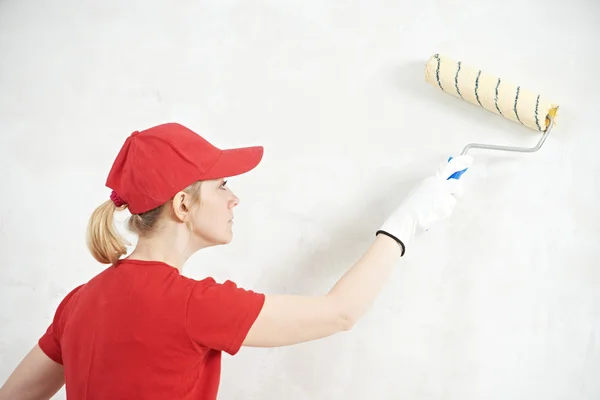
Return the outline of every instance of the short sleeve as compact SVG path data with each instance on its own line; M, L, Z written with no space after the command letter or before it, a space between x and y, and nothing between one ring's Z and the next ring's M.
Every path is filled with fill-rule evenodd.
M264 294L240 288L233 282L227 281L222 284L210 280L197 282L191 292L186 313L186 322L187 330L191 340L195 343L212 349L224 351L232 355L238 352L250 329L261 311L265 298Z
M80 285L67 294L59 304L55 313L53 320L45 332L38 341L38 344L44 353L51 359L59 364L63 363L62 357L61 344L60 342L63 322L65 317L65 310L71 299L79 290L84 285Z

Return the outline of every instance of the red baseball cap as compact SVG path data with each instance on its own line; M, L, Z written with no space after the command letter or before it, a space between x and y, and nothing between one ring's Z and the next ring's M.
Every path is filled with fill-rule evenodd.
M111 199L119 206L126 204L131 214L139 214L158 207L170 199L179 191L200 180L209 180L240 175L253 169L260 163L264 151L262 146L258 146L228 149L219 149L193 131L178 123L166 123L140 131L133 132L126 140L115 160L107 177L106 186L112 189Z

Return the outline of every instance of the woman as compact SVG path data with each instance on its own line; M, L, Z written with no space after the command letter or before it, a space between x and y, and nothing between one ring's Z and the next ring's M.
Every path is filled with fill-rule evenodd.
M37 344L18 366L0 391L0 399L48 399L66 383L67 399L215 399L218 392L222 351L235 355L242 346L267 347L290 345L313 340L351 329L374 299L416 232L450 215L456 203L454 193L461 180L448 179L453 173L465 170L471 163L470 157L460 156L445 164L435 175L424 180L388 218L374 236L374 241L362 256L327 293L320 296L268 295L240 288L230 281L221 284L210 278L195 280L182 276L180 272L189 257L202 248L229 243L232 238L233 211L239 200L226 185L225 178L249 172L261 162L263 147L220 150L181 124L169 123L131 134L122 147L109 173L106 185L113 190L111 198L92 213L88 230L88 247L96 260L109 266L88 282L71 290L59 305L52 322ZM127 226L140 236L135 249L126 258L126 244L113 227L113 212L127 208L132 214Z

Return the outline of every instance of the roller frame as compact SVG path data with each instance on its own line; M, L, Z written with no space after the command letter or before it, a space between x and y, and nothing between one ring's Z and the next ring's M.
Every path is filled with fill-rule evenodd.
M503 151L514 152L526 153L530 153L538 151L542 146L546 140L551 131L554 124L554 120L552 116L548 116L549 124L546 130L542 132L542 136L535 147L524 147L508 146L487 144L477 143L471 143L465 146L462 151L460 155L465 155L470 150L475 148L480 149Z

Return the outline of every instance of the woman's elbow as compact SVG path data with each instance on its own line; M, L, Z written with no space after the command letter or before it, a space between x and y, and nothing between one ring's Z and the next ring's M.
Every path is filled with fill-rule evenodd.
M334 315L335 323L339 331L350 331L354 327L358 320L356 313L354 313L347 307L345 307L343 303L336 301L336 299L331 299L332 302L334 302Z
M349 314L342 314L340 323L341 331L349 331L354 327L356 323L356 319L355 319Z

